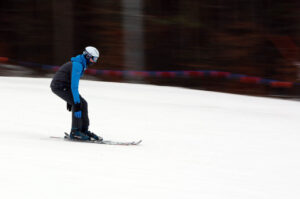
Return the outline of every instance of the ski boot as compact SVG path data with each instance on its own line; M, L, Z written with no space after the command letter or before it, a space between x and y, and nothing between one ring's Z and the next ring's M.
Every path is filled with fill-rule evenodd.
M85 141L91 140L89 139L91 138L84 133L79 131L71 131L70 136L71 139Z
M102 141L103 139L103 138L99 136L88 130L86 131L82 132L90 138L90 140L95 141Z

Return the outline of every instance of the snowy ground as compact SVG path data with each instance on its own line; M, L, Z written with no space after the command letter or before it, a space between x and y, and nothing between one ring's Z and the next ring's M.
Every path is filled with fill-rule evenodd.
M64 131L69 131L71 118L70 113L66 111L65 104L49 90L50 79L14 78L0 77L1 105L0 118L1 125L0 136L0 198L10 198L51 199L55 198L72 199L87 198L122 199L151 199L155 198L172 199L296 199L300 198L300 107L298 102L234 95L177 88L87 81L80 81L80 91L89 103L89 111L91 123L90 129L109 139L128 141L143 139L143 143L138 146L114 146L67 142L48 138L51 136L62 136Z

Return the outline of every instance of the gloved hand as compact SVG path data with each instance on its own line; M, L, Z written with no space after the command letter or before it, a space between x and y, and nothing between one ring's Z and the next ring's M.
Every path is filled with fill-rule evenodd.
M81 103L77 103L79 104L74 104L74 116L77 118L81 118L82 113L81 110Z
M70 111L72 110L72 105L68 103L67 104L67 110Z
M76 111L78 112L74 112L75 117L77 118L81 118L81 113L83 112L80 111Z

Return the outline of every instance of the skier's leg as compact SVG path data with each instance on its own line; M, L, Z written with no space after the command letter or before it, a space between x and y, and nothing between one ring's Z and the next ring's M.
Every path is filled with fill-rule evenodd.
M72 122L71 131L81 131L82 127L82 118L79 118L75 117L74 110L74 106L72 106Z
M103 140L103 138L97 135L90 131L89 130L89 123L90 125L88 114L88 104L86 100L80 96L80 98L82 105L82 132L83 132L91 138L89 139L96 140L101 140L99 141Z
M74 107L73 96L70 89L64 88L60 89L52 89L53 93L54 93L58 96L65 101L70 104ZM74 115L74 111L72 107L72 121L71 131L80 131L82 127L82 125L81 118L76 118Z
M58 96L65 101L70 104L71 104L75 103L73 102L73 98L72 94L70 90L66 88L62 89L52 89L53 93L54 93Z
M82 131L84 132L88 130L89 128L89 124L88 109L88 104L86 100L80 96L82 112Z

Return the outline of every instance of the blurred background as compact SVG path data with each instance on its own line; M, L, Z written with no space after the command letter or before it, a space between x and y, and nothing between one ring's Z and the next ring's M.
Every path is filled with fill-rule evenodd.
M71 57L81 53L85 46L91 45L97 47L100 51L100 61L87 72L86 79L106 81L141 83L186 87L196 89L208 90L251 95L295 98L299 98L300 66L300 27L299 0L87 0L0 0L0 76L19 76L52 77L57 67L68 61Z

